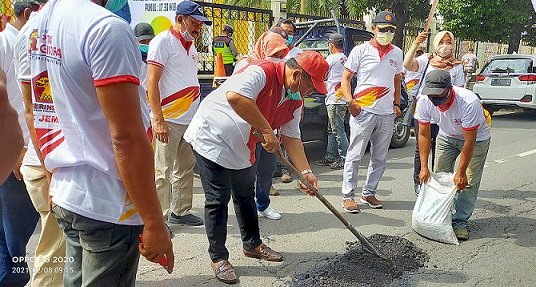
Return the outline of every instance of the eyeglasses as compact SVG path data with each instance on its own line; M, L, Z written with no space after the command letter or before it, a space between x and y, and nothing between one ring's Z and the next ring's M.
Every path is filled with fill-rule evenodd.
M396 31L396 29L392 27L386 27L384 28L378 28L378 31L381 32L386 32L395 33Z

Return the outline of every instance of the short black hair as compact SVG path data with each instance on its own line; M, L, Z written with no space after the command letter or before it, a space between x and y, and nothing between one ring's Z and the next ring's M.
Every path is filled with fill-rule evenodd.
M13 4L13 7L14 15L17 17L23 16L22 15L27 8L30 9L32 4L28 1L17 1Z
M285 19L281 21L280 25L285 24L291 25L293 28L294 32L296 32L296 28L297 29L295 24L294 23L291 19Z
M311 76L304 70L303 69L296 60L295 58L291 58L286 61L286 66L289 68L294 69L298 69L302 70L302 78L309 80L311 79Z

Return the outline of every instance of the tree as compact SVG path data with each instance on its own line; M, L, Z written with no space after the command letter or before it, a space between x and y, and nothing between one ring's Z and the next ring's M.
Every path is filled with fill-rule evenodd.
M449 30L458 38L469 40L508 43L508 53L517 52L523 35L525 39L534 42L534 35L532 27L533 22L536 15L532 6L531 1L523 0L444 0L440 2L439 9L445 21L443 27Z

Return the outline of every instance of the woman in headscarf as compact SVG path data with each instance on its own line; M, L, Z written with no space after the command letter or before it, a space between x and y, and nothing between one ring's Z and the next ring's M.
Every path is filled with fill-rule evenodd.
M420 46L427 38L430 33L426 32L420 33L406 54L404 61L404 67L411 72L417 72L422 75L422 80L431 71L438 69L448 71L451 77L451 81L454 86L464 87L465 81L463 67L460 61L455 58L455 39L453 34L449 31L440 31L434 38L433 42L434 52L431 54L426 53L416 58L415 55ZM414 173L413 177L414 183L415 193L418 193L420 189L419 178L419 173L421 168L420 161L418 141L417 140L414 159ZM431 122L431 134L432 166L434 166L435 150L436 139L439 131L438 124ZM421 85L417 93L417 98L420 97L424 85ZM418 135L418 123L414 122L414 127L416 135Z
M260 142L256 148L256 184L255 191L257 208L259 217L265 217L272 220L278 220L282 216L274 210L270 205L270 191L274 190L273 196L279 194L272 186L272 180L276 166L276 155L268 152L262 147ZM280 28L282 31L272 28L272 30L267 31L260 36L256 43L253 54L247 56L239 60L235 65L234 74L242 72L247 65L253 61L261 59L279 62L288 54L288 48L285 37L286 33Z

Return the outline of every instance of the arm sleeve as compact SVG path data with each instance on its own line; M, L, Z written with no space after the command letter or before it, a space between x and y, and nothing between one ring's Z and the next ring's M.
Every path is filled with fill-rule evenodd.
M15 72L17 76L17 80L21 83L31 83L31 72L28 52L28 48L26 44L30 42L28 41L29 37L29 29L23 29L17 37L14 48L14 54Z
M400 74L404 72L405 69L403 65L403 54L401 50L397 49L398 52L399 50L399 65L397 67L396 74Z
M468 131L478 129L483 120L484 115L482 109L480 102L478 100L474 100L465 107L463 112L462 123L461 127L462 125L463 130Z
M245 97L252 99L256 101L257 97L264 87L266 83L266 75L260 66L251 66L247 67L244 71L239 74L241 75L229 78L226 83L229 82L227 86L228 88L227 92L229 91L237 93Z
M150 42L148 52L147 59L147 63L159 66L163 69L167 63L169 59L169 48L166 42L163 37L156 37Z
M358 46L353 48L345 64L345 69L355 74L358 73L361 55L360 48L362 46Z
M424 54L414 59L417 61L418 65L418 69L416 72L420 74L421 74L425 72L425 69L429 61L429 57L428 59L429 54Z
M238 54L238 52L233 40L230 40L229 43L229 48L231 51L234 57L236 57Z
M115 17L109 17L100 21L89 33L87 37L86 49L84 54L92 72L95 86L97 87L124 82L130 82L139 85L139 75L142 61L138 46L133 33L129 25L124 21Z
M300 126L301 117L303 106L302 104L302 106L294 111L293 115L293 119L282 126L281 125L280 133L285 136L293 138L301 138Z
M416 111L414 117L419 123L424 124L429 124L431 121L430 109L430 105L429 101L427 97L419 97L419 98L416 105Z

